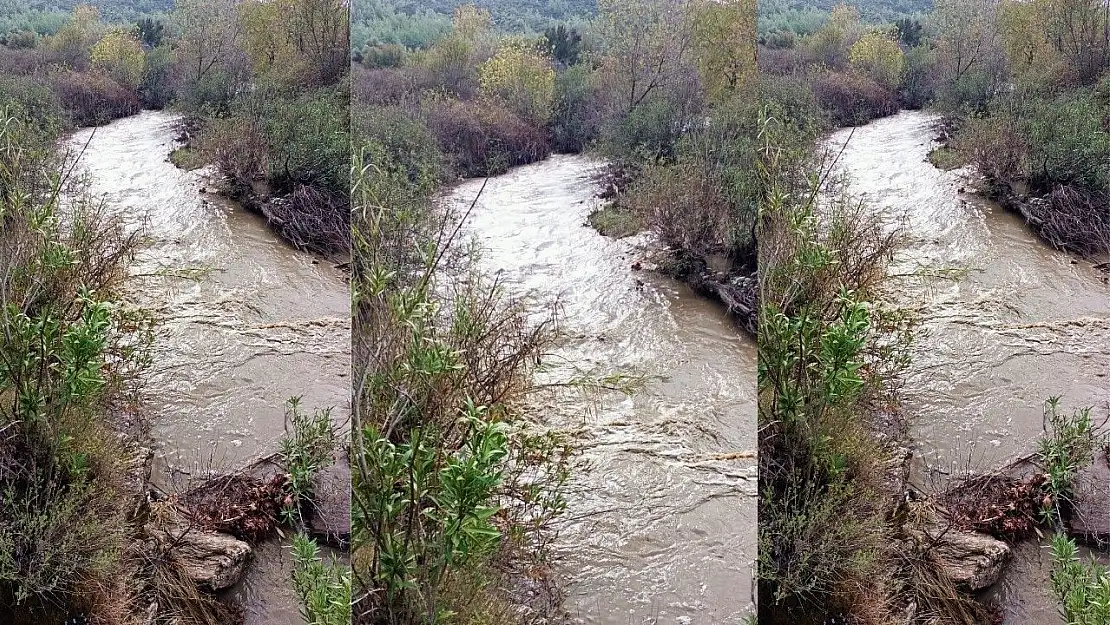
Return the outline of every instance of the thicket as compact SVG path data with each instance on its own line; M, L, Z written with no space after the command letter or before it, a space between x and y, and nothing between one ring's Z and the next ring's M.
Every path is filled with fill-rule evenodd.
M78 5L53 34L42 36L26 31L6 34L0 42L0 79L10 84L17 76L24 88L49 89L53 99L65 112L64 120L69 125L78 126L97 125L138 112L142 108L160 108L168 102L172 86L171 72L172 56L168 46L161 43L144 43L138 26L105 25L96 9L87 5Z
M149 361L150 326L144 315L128 306L121 297L129 259L136 249L136 237L124 234L117 219L74 177L72 160L56 154L54 144L63 122L39 106L42 91L15 92L0 108L0 620L16 623L62 620L72 609L109 623L123 622L138 591L130 582L143 563L133 546L134 524L144 495L129 484L128 465L142 431L119 431L139 392L138 374Z
M971 15L977 28L966 38L982 44L962 67L975 63L981 69L961 71L961 66L951 64L942 68L944 96L938 100L951 116L956 129L950 145L987 178L986 191L1020 214L1050 244L1088 257L1110 253L1110 132L1110 98L1106 97L1110 80L1110 18L1103 3L1080 0L1043 0L1031 3L1004 2L997 6L973 3ZM948 34L949 47L955 47L960 31Z
M215 164L230 180L230 193L265 216L274 229L297 247L325 254L346 254L349 250L349 170L350 164L348 30L347 6L334 0L235 3L222 0L189 0L177 3L171 22L179 35L173 40L178 70L177 105L197 120L200 128L190 139L190 146L202 159Z
M429 127L400 107L380 109L356 100L354 115L357 156L354 170L353 288L355 303L354 352L356 386L353 442L353 495L355 623L516 623L526 619L512 590L517 580L526 578L540 591L530 607L542 616L558 609L560 597L546 559L554 520L565 508L561 489L569 477L570 449L559 436L526 423L520 410L532 388L531 375L553 336L551 321L536 320L495 281L479 273L458 229L463 215L447 213L431 201L449 165Z

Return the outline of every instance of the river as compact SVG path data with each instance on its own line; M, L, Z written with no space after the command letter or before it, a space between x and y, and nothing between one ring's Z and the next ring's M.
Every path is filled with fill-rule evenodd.
M559 302L561 339L539 383L564 382L583 374L597 376L618 372L648 376L645 388L629 397L614 393L595 401L571 392L533 409L533 418L546 426L573 432L588 468L575 476L557 543L560 568L569 593L564 606L576 622L602 625L740 623L751 608L752 567L756 556L755 344L741 334L717 305L696 296L682 284L631 266L645 254L646 237L613 241L586 225L586 217L597 204L595 177L604 163L582 156L556 156L489 179L467 225L481 247L480 263L486 271L499 273L512 295L525 298L538 312ZM471 180L453 187L446 198L463 210L475 199L483 181Z
M148 111L101 127L77 131L69 140L69 148L84 151L79 162L88 175L92 192L121 214L127 227L141 231L145 241L132 266L133 300L156 315L158 322L152 365L146 375L144 408L148 413L156 449L154 483L170 492L210 473L232 471L275 451L284 429L286 399L301 394L304 409L335 407L335 418L342 421L349 412L350 328L349 288L345 276L329 262L295 250L278 238L261 218L206 190L206 172L182 172L167 160L175 141L177 117L169 113ZM238 593L244 603L248 624L284 625L302 622L292 602L287 553L273 545L263 545Z
M838 166L850 177L849 190L902 229L907 238L893 265L895 297L901 304L918 307L922 321L907 382L904 408L909 420L909 434L921 464L918 474L927 487L942 484L948 475L1000 467L1005 461L1032 452L1042 432L1043 402L1059 394L1063 410L1094 406L1096 422L1105 417L1110 396L1110 290L1106 276L1089 262L1052 249L1027 228L1022 219L967 191L972 173L967 170L947 172L934 168L926 158L933 146L935 116L919 112L903 112L859 128L834 132L827 145L834 154L843 147ZM1032 545L1020 548L1001 591L1008 623L1059 623L1047 583L1048 554Z

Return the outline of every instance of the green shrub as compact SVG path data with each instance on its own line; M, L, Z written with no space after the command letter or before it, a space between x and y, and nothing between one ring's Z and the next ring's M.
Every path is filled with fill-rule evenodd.
M888 470L888 453L872 434L874 406L895 403L896 379L908 363L909 334L904 316L876 300L895 241L876 217L808 171L813 161L808 135L764 110L760 139L769 148L758 152L762 186L759 243L760 290L758 391L759 395L759 588L761 621L780 622L849 614L881 594L882 574L891 557L882 482ZM821 172L829 165L818 160Z
M352 587L350 570L336 561L334 556L328 564L321 561L316 543L304 535L298 534L293 540L293 580L294 588L301 605L302 615L307 625L351 625L351 609Z
M294 397L287 401L286 431L280 442L279 453L282 465L289 476L290 484L297 507L285 510L295 525L302 526L304 520L302 509L311 504L315 486L315 478L320 469L331 463L333 454L338 447L338 436L331 418L330 409L317 409L311 415L300 410L300 397Z
M172 82L172 68L174 61L172 50L167 46L159 46L146 51L145 62L142 80L139 85L138 90L144 106L148 108L159 109L164 108L174 96L174 88Z
M367 142L372 146L373 157L369 160L375 167L384 170L382 174L402 176L417 195L426 196L445 178L444 157L435 138L423 120L413 116L407 110L394 106L356 106L353 110L352 129L358 141Z
M618 159L632 159L647 162L654 162L669 159L674 155L677 143L681 135L683 122L676 106L665 98L647 98L639 105L635 107L623 118L611 121L603 131L602 141L605 152Z
M1052 539L1052 556L1053 562L1051 576L1052 587L1060 603L1064 618L1069 625L1100 625L1110 622L1110 571L1104 566L1094 561L1087 564L1080 562L1077 548L1074 542L1065 536L1057 534Z
M373 69L377 69L394 68L402 66L404 63L407 51L405 47L397 44L381 44L379 45L368 45L363 49L361 62L366 68Z
M1040 440L1037 455L1038 461L1044 469L1048 477L1047 487L1057 507L1050 518L1060 520L1060 505L1066 506L1072 495L1073 484L1078 472L1093 461L1095 449L1106 442L1105 437L1096 433L1089 408L1076 411L1071 414L1061 413L1059 409L1059 397L1052 397L1045 403L1046 436Z
M57 69L48 75L47 79L62 106L68 113L73 124L79 126L90 126L101 125L116 119L135 114L141 110L141 103L136 93L120 85L104 74L97 71L91 71L83 73L64 69Z
M592 109L596 104L590 81L590 68L585 65L573 65L556 75L554 109L550 125L554 150L561 153L578 153L589 147L597 139L599 122L596 113Z
M136 239L123 235L121 225L81 188L69 190L63 217L60 195L62 163L53 152L53 141L41 121L14 114L8 108L0 126L0 522L0 606L19 606L22 613L41 614L38 610L69 606L110 612L127 604L131 597L115 594L127 569L128 523L132 505L122 487L124 445L112 426L111 411L133 397L138 372L148 362L149 326L140 314L123 306L119 299Z
M354 226L355 263L352 290L355 295L354 360L360 385L354 418L353 467L354 574L362 597L357 609L368 622L421 623L488 618L497 623L515 622L521 616L507 609L503 572L545 558L551 520L566 508L561 491L568 478L568 448L556 434L534 434L516 419L515 406L529 387L537 356L550 337L548 324L533 325L524 308L506 297L499 286L475 272L465 251L453 246L454 219L438 213L431 201L433 190L407 175L403 163L388 163L391 150L373 137L355 165Z
M852 72L825 72L813 79L813 89L816 100L825 112L834 126L850 126L861 125L878 118L894 114L899 110L898 96L894 91L887 89L868 77Z

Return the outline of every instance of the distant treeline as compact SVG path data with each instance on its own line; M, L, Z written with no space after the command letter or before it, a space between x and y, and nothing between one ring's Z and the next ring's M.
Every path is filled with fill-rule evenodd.
M588 21L597 13L597 0L529 0L522 2L507 0L481 0L477 2L465 2L461 0L370 0L354 3L352 10L351 42L354 50L361 49L366 43L403 45L410 48L423 48L447 34L451 28L451 17L460 6L471 5L489 12L496 28L501 31L519 33L542 32L547 28L560 23L576 23Z

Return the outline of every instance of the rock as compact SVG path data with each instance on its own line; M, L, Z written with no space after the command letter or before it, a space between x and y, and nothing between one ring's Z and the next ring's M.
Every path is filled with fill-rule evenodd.
M1100 543L1110 541L1110 460L1105 452L1099 451L1091 464L1078 472L1073 487L1073 501L1072 512L1067 522L1069 533L1088 542Z
M314 479L313 500L310 506L308 525L312 535L335 547L344 548L350 541L351 475L349 463L344 452L339 452L332 464L320 470Z
M197 586L210 591L218 591L235 585L242 577L252 550L249 544L226 534L202 530L196 527L191 527L172 511L170 520L153 529L148 528L151 534L164 547L168 547L171 555L183 568L187 575Z
M969 591L978 591L989 587L998 581L1012 554L1009 545L986 534L958 531L950 529L943 532L936 530L929 532L925 538L927 544L933 541L937 535L941 537L932 545L931 552L947 576L960 588Z

